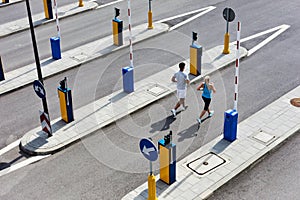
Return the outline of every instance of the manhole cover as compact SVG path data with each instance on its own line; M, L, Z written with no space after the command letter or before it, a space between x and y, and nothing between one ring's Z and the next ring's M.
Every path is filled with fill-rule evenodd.
M164 87L157 84L153 85L147 90L150 94L151 94L155 96L158 96L168 91L168 89Z
M203 175L212 170L218 167L226 162L225 160L216 154L215 154L211 152L199 158L198 158L191 162L187 164L188 169L189 168L196 173L200 175Z
M300 98L294 98L290 100L290 102L293 106L298 107L300 107Z
M260 131L256 133L251 137L258 141L266 145L268 145L272 142L273 142L276 137L273 135L271 135L261 130Z
M76 55L72 57L70 57L77 61L81 62L87 59L88 57L89 56L83 53Z

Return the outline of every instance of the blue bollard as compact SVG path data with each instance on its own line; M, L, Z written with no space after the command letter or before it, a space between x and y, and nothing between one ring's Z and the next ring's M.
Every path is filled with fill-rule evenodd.
M61 59L61 55L60 42L60 38L58 37L51 37L50 39L52 54L52 58L56 60Z
M134 79L133 68L131 67L124 67L122 68L123 84L123 88L124 92L129 93L133 92L134 90Z
M231 142L235 140L236 138L237 132L238 116L238 112L235 110L227 110L224 114L224 128L223 132L224 136L224 139Z

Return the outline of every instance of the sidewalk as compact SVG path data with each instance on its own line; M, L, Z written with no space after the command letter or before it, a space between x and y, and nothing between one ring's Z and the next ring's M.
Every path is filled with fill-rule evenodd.
M60 19L80 13L86 11L94 9L99 5L96 2L92 1L84 1L84 6L82 7L78 7L78 1L75 3L70 4L64 6L58 7L58 15L59 19ZM29 24L28 19L27 17L21 19L6 23L7 24L0 25L0 38L3 37L10 35L14 33L29 29ZM45 19L45 15L44 12L32 16L33 20L34 27L51 22L55 21L55 18L50 20ZM5 4L0 4L0 6L5 6ZM13 3L9 3L8 5L12 4Z
M124 45L119 47L113 45L113 40L112 35L97 40L75 48L68 51L62 52L62 59L55 60L51 57L40 61L43 77L46 78L62 72L76 67L82 64L110 53L129 46L129 41L127 38L129 37L129 33L128 29L123 31L124 41ZM5 80L0 82L0 95L1 95L32 83L33 81L37 79L36 65L34 63L24 67L5 73ZM163 23L154 23L155 29L148 30L148 25L146 24L139 25L132 28L133 44L134 44L147 39L158 35L168 31L169 27Z
M159 175L156 176L156 190L158 199L163 200L199 200L207 198L216 190L255 162L300 129L300 108L290 105L290 99L300 96L300 86L299 86L239 124L237 134L238 139L231 143L223 139L223 135L221 135L177 163L176 174L176 182L169 186L158 179ZM122 200L146 200L148 197L147 182L142 185L122 198Z
M63 123L59 118L52 121L53 136L49 138L41 131L41 126L25 134L22 139L20 145L21 149L28 153L35 155L42 154L48 154L56 152L75 141L135 111L148 105L153 102L158 100L172 93L176 90L176 84L171 83L170 79L165 79L178 70L178 66L176 65L166 69L143 80L135 83L135 93L127 94L120 90L74 111L74 115L75 121L68 124ZM236 48L232 44L230 54L224 56L222 53L223 46L218 46L203 53L202 62L202 75L197 77L191 77L192 81L190 82L195 82L204 76L213 72L234 62L235 58ZM240 53L241 57L245 57L247 53L246 48L240 48ZM189 66L186 70L189 72ZM189 63L189 59L185 62Z

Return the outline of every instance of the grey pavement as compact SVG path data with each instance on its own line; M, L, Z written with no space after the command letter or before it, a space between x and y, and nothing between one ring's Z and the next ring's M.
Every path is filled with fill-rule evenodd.
M75 3L70 4L64 6L58 7L58 17L59 19L74 15L80 13L97 8L98 4L96 2L92 1L84 1L84 6L82 7L78 7L78 1ZM28 29L29 29L29 25L28 18L23 18L18 20L17 20L0 25L0 38L18 32ZM40 13L32 16L33 20L34 27L44 24L55 21L55 18L50 20L47 20L44 13Z
M73 68L77 67L82 64L110 53L129 46L129 33L128 29L123 31L124 40L124 44L121 46L117 46L113 45L113 39L112 35L105 37L70 50L68 51L62 52L62 59L56 60L52 59L52 57L47 58L40 61L43 77L44 78L50 77L54 75ZM30 84L37 79L36 65L33 62L32 64L25 66L9 72L5 73L5 80L0 82L0 95L12 91ZM149 30L147 24L143 24L133 27L132 30L133 44L137 43L139 42L166 32L169 30L169 26L163 23L153 23L154 29Z
M74 111L74 115L75 121L68 124L66 124L59 118L52 121L53 136L49 138L42 132L40 127L30 131L24 135L21 141L21 148L28 153L36 155L39 154L48 154L56 152L75 141L135 111L148 105L153 102L162 98L172 93L176 90L176 84L172 83L169 78L174 72L178 71L178 66L176 65L168 68L141 81L135 83L135 91L129 95L121 90L115 92L110 95L106 96ZM223 55L222 52L223 46L218 46L210 50L204 51L202 60L203 64L202 69L202 75L195 77L191 77L191 82L194 82L200 79L204 76L230 64L235 61L235 56L236 50L234 45L231 45L231 53L227 55ZM240 53L241 57L246 56L247 52L246 48L241 48ZM189 72L189 66L186 70ZM189 60L184 61L189 63Z
M212 193L231 179L250 166L281 143L300 129L300 108L291 105L289 100L300 96L300 86L289 92L250 117L238 124L237 137L235 141L231 142L224 140L222 134L183 159L176 163L176 181L170 186L159 180L159 175L156 176L156 191L158 199L173 200L199 200L208 198ZM122 198L122 200L146 200L148 197L148 183L146 182Z

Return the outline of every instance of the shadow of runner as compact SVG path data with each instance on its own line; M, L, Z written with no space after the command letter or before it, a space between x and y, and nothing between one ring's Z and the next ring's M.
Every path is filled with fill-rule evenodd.
M171 115L166 118L152 124L151 127L150 133L153 133L157 131L164 131L170 129L170 125L177 119L175 118Z
M178 137L178 142L180 142L186 139L191 138L197 136L197 133L199 129L199 125L197 124L193 124L193 125L189 127L189 128L182 131L177 134L181 137L179 139Z

